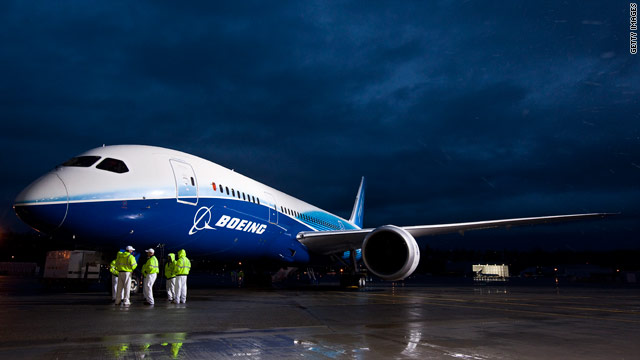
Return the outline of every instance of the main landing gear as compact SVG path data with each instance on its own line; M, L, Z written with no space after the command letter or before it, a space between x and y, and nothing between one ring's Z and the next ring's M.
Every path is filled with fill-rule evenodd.
M347 267L347 270L342 273L340 277L340 287L347 289L363 289L366 285L366 271L360 271L358 262L356 257L356 253L355 249L350 249L350 265L343 262Z

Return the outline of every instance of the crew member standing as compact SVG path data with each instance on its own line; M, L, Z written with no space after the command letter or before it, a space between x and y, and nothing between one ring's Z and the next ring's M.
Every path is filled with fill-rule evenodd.
M165 265L164 272L166 279L166 285L167 297L168 301L173 301L175 297L175 290L176 278L174 273L175 261L175 257L174 253L168 253L168 260Z
M111 286L112 296L112 301L115 301L117 297L117 290L118 276L118 271L116 268L116 259L114 259L110 264L110 272L112 276L112 282ZM122 299L121 293L118 297Z
M182 248L178 253L178 258L175 263L174 273L176 276L176 284L175 297L173 303L177 304L182 303L186 303L187 289L187 276L189 273L191 266L190 260L186 257L186 251Z
M144 278L143 283L143 292L146 305L154 305L153 289L152 288L156 280L157 276L159 272L158 260L154 255L155 250L151 248L145 251L148 256L148 260L143 266L142 270L142 274Z
M130 305L131 278L132 272L137 266L137 263L133 253L135 249L131 246L127 246L125 251L119 253L116 262L116 268L119 273L118 277L117 294L122 294L122 299L118 295L114 304L119 305L121 302L126 306Z

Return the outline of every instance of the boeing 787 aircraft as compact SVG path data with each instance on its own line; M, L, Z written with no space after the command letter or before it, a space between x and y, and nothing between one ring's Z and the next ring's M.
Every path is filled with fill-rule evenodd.
M419 263L420 253L415 237L489 228L603 217L608 214L600 213L565 215L402 227L391 225L363 229L363 210L365 195L365 178L361 182L350 219L342 218L207 160L185 153L164 148L139 145L117 145L92 149L63 163L28 186L16 198L14 208L20 219L40 232L70 234L97 245L125 246L130 244L144 247L162 242L170 249L187 249L190 253L222 260L265 260L286 266L310 265L349 251L355 264L355 250L360 249L365 266L372 273L385 280L401 280L412 274Z

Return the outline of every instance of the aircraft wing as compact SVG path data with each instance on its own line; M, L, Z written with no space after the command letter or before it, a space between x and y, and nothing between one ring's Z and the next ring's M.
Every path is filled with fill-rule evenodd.
M602 218L616 214L604 213L589 213L587 214L578 214L520 218L507 219L460 223L429 225L412 226L402 227L414 237L418 237L458 232L462 233L469 230L473 230L524 225L540 224L581 220L595 218ZM366 236L375 229L373 228L357 230L324 231L312 232L300 232L296 238L312 252L325 255L360 248Z

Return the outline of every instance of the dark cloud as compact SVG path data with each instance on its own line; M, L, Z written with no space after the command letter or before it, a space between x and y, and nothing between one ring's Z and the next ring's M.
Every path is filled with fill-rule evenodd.
M621 211L630 216L588 238L596 245L605 232L609 243L625 246L638 230L640 183L640 119L638 58L628 54L628 8L623 4L542 1L534 3L474 2L438 2L392 4L381 2L302 2L221 4L213 2L80 2L27 4L17 1L0 4L0 64L3 68L0 95L0 166L13 172L3 178L1 198L6 210L17 192L31 180L68 157L103 144L138 143L170 147L210 159L326 209L347 216L361 175L368 177L366 225L393 223L403 225L585 211ZM586 242L571 225L564 230L571 244ZM11 211L3 211L0 220L4 226L19 227ZM485 242L498 235L489 233L480 236Z

